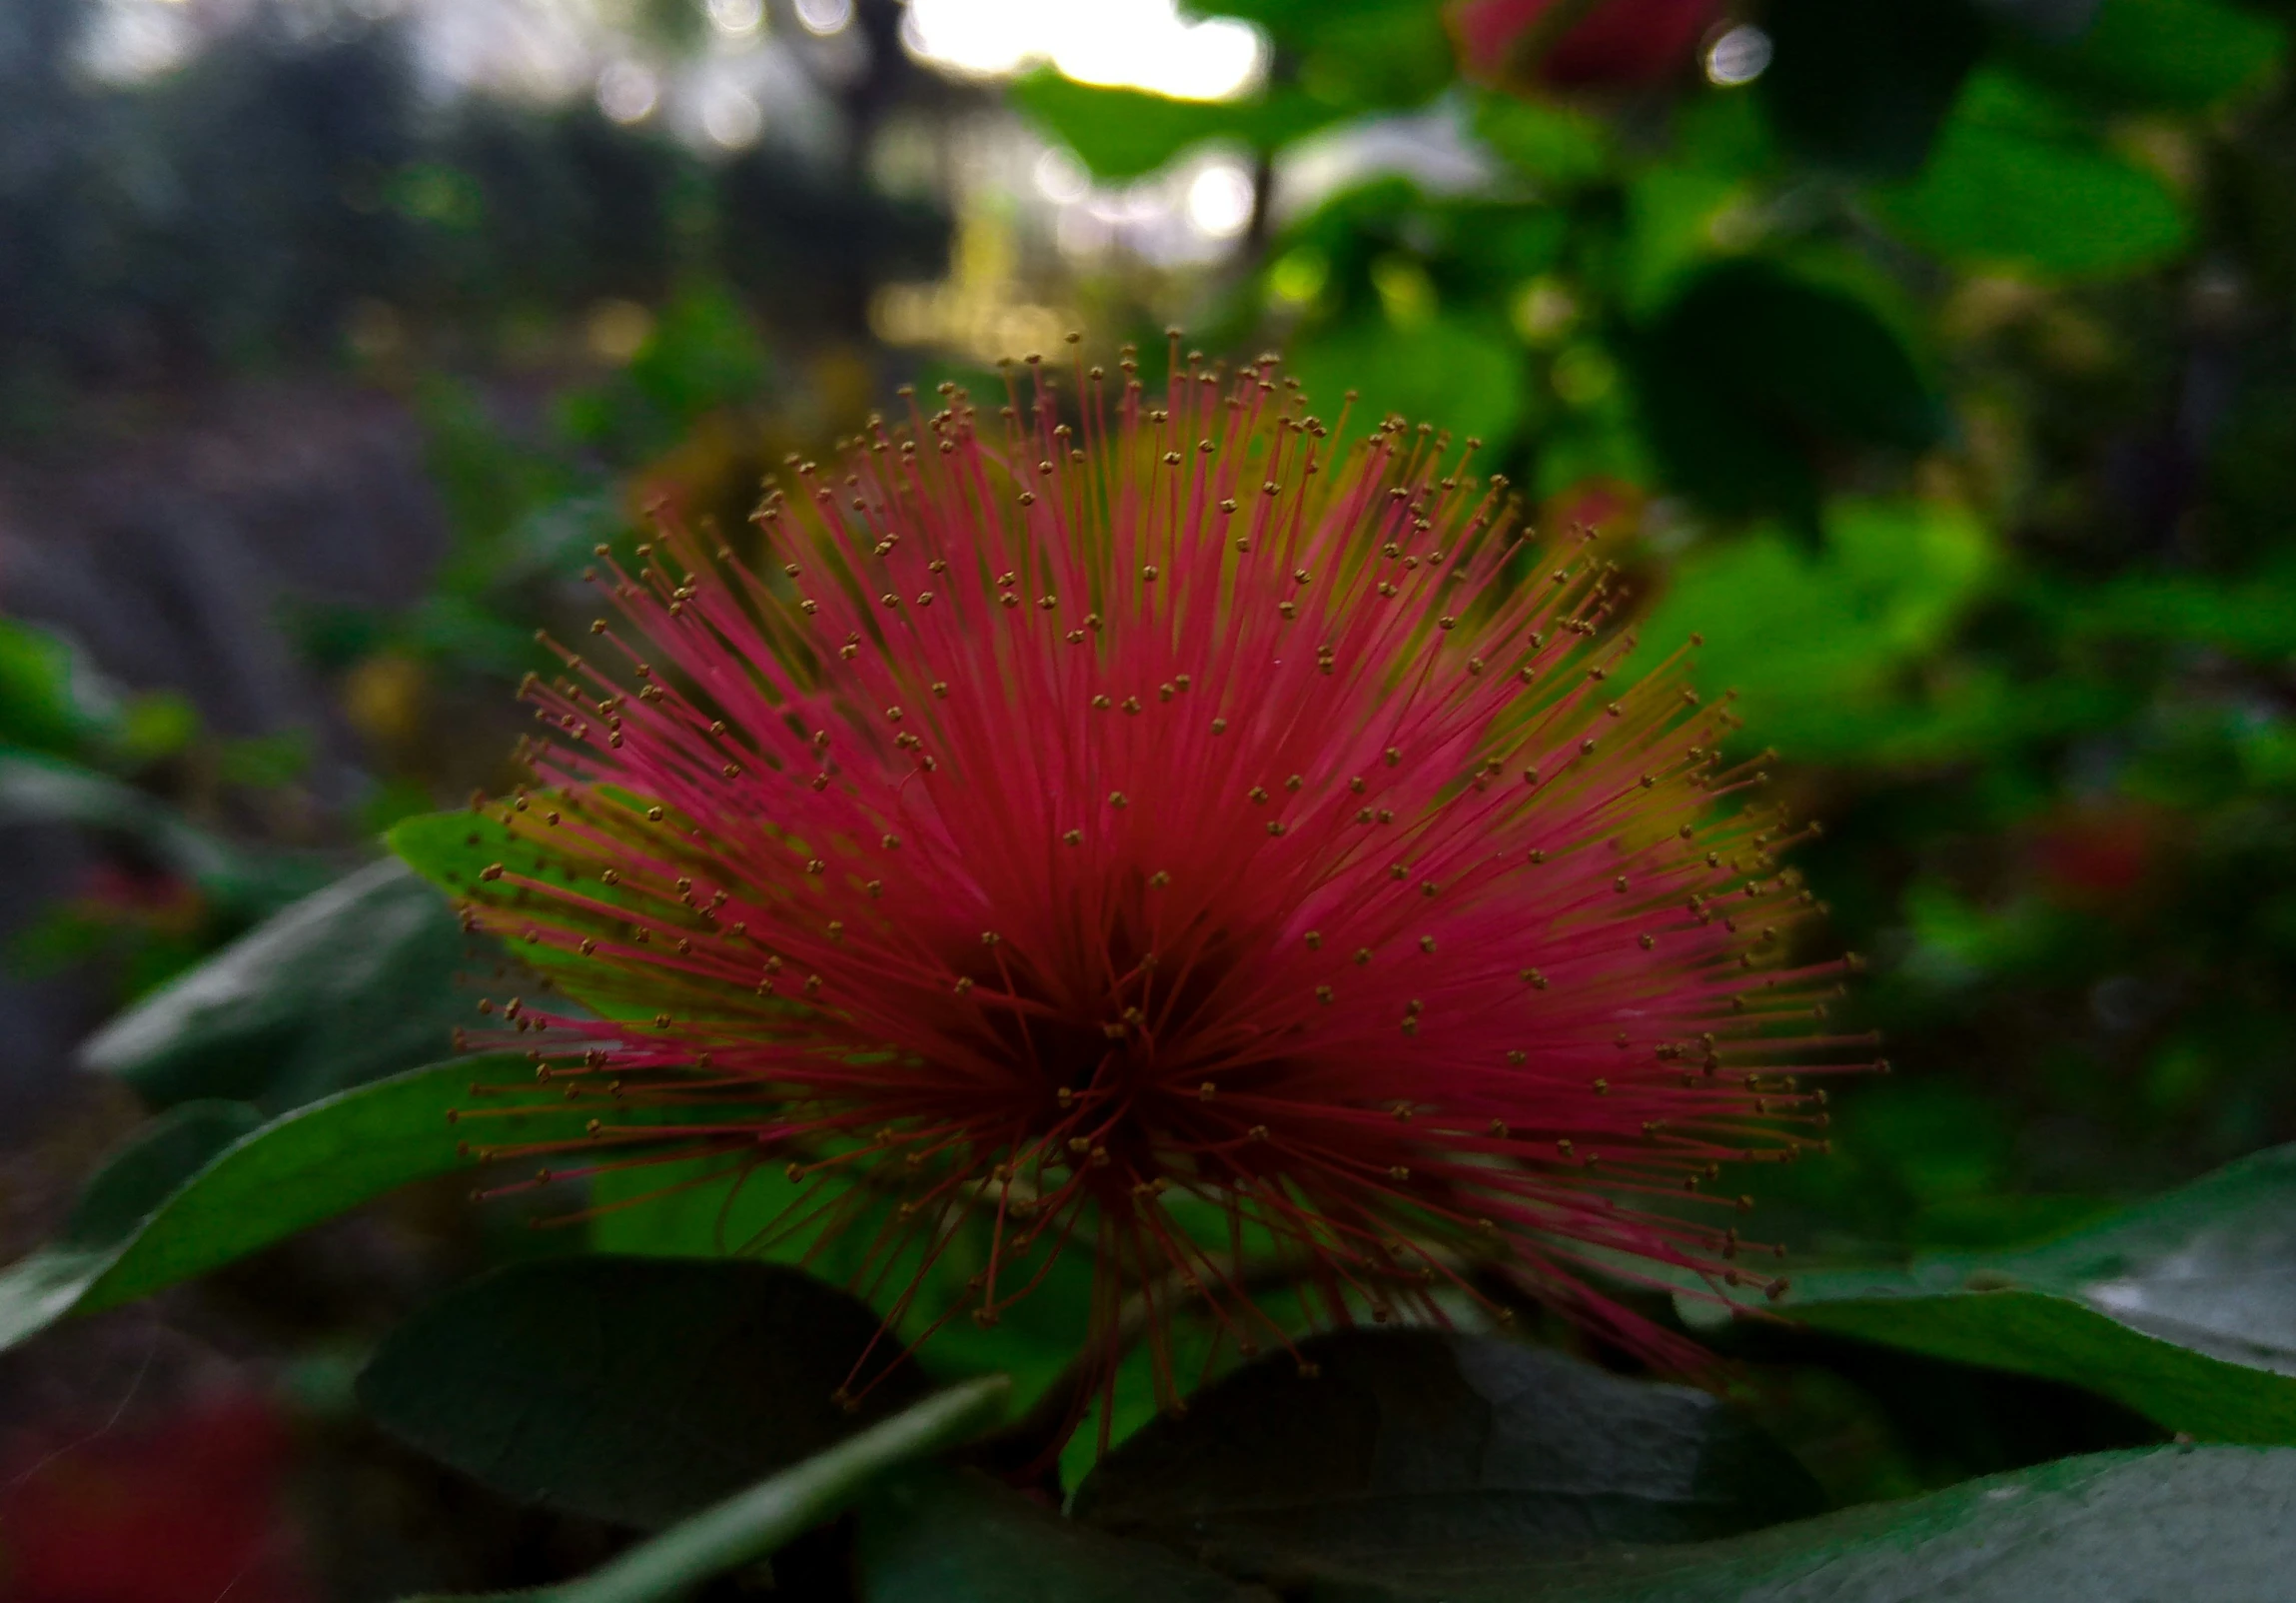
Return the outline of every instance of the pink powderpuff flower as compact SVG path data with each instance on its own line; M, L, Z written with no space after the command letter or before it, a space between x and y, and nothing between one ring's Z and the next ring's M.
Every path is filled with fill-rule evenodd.
M1066 1252L1090 1254L1098 1351L1127 1318L1156 1344L1189 1311L1236 1353L1290 1340L1264 1296L1270 1252L1314 1319L1441 1318L1505 1284L1677 1368L1690 1348L1594 1288L1590 1272L1739 1280L1733 1200L1703 1192L1722 1164L1822 1147L1823 1093L1796 1087L1855 1043L1820 1023L1843 963L1796 967L1785 953L1812 897L1775 858L1796 834L1751 801L1763 775L1719 753L1727 720L1686 687L1684 649L1633 673L1619 577L1588 533L1533 540L1506 492L1424 425L1323 423L1269 357L1228 376L1174 350L1170 379L1150 392L1132 359L1059 379L1035 357L993 415L944 384L944 407L853 441L837 467L800 463L757 511L765 562L676 525L592 575L623 621L529 692L546 734L526 750L535 782L496 810L539 869L487 868L468 918L527 945L584 1010L509 1003L556 1094L595 1100L590 1158L559 1175L701 1153L785 1169L818 1236L868 1219L870 1262L932 1263L969 1229L986 1262L950 1314L992 1324Z
M1460 0L1448 12L1465 70L1487 83L1532 80L1561 89L1631 89L1662 83L1681 74L1722 9L1720 0L1598 0L1592 5L1571 4L1569 0Z

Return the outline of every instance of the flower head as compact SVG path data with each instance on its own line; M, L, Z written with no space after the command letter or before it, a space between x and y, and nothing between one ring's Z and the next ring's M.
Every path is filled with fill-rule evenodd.
M1635 674L1618 578L1589 534L1531 540L1505 494L1427 427L1320 422L1269 358L1228 377L1176 356L1168 384L1031 367L1008 406L986 415L960 392L901 431L875 426L832 468L802 462L758 511L763 563L678 527L594 576L620 615L555 684L529 683L546 735L530 752L536 782L501 813L549 866L489 873L473 917L532 944L587 1012L525 1011L568 1095L598 1095L600 1165L664 1149L782 1166L833 1225L844 1194L900 1197L876 1256L984 1231L990 1243L966 1310L990 1323L1062 1253L1091 1254L1105 1320L1130 1296L1154 1327L1191 1305L1241 1352L1287 1338L1256 1298L1243 1241L1270 1246L1328 1319L1440 1314L1500 1276L1646 1351L1665 1338L1588 1285L1587 1269L1638 1260L1736 1275L1731 1203L1699 1191L1725 1160L1792 1155L1825 1120L1793 1076L1839 1052L1816 1021L1839 966L1788 968L1782 953L1808 895L1774 858L1791 834L1746 794L1763 776L1719 755L1725 720L1686 688L1682 650Z

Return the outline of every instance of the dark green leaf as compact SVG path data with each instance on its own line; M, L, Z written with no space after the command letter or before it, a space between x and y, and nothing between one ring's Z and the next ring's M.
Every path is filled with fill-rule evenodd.
M512 1497L623 1523L662 1526L832 1445L922 1394L925 1381L913 1363L886 1369L899 1344L880 1343L866 1373L879 1377L856 1414L835 1402L881 1327L867 1305L790 1267L752 1262L584 1256L521 1264L460 1288L401 1326L388 1338L358 1383L364 1407L391 1433Z
M1949 1597L1959 1603L2252 1603L2286 1596L2296 1559L2296 1451L2222 1447L2087 1455L1973 1481L1908 1501L1867 1505L1722 1541L1603 1557L1544 1574L1445 1590L1452 1603L1898 1603Z
M68 1313L117 1305L202 1274L414 1180L448 1171L462 1162L447 1114L471 1103L470 1086L531 1084L531 1071L522 1060L498 1056L436 1066L326 1098L223 1144L246 1117L195 1103L162 1121L93 1180L64 1237L0 1272L0 1348L12 1345ZM576 1136L580 1126L569 1115L547 1112L490 1123L490 1131Z
M1210 140L1230 140L1267 152L1338 118L1343 110L1281 86L1249 101L1183 101L1132 89L1095 88L1044 71L1016 80L1006 92L1011 103L1050 139L1067 146L1097 178L1113 182L1140 178L1160 170L1184 150Z
M1939 139L1934 155L1913 182L1873 197L1882 217L1908 238L1958 262L2029 269L2067 278L2119 276L2174 257L2188 242L2189 225L2177 201L2155 176L2103 151L2089 134L2066 120L2028 85L2003 72L1987 71L1974 77Z
M2018 58L2035 75L2108 101L2182 110L2200 110L2255 85L2268 76L2286 49L2285 27L2249 9L2219 0L2103 0L2091 25L2071 41L2053 48L2026 50Z
M1942 433L1942 411L1902 343L1875 311L1842 289L1805 280L1770 262L1739 260L1714 265L1693 278L1636 341L1638 403L1647 430L1672 482L1722 513L1776 511L1814 524L1820 452L1847 445L1923 450Z
M448 1054L454 1025L471 1019L471 1000L450 987L470 939L439 892L397 861L375 864L296 902L113 1019L81 1048L82 1063L127 1081L149 1100L164 1104L195 1097L230 1097L284 1109Z
M1888 4L1842 4L1837 0L1774 0L1761 14L1774 43L1774 58L1755 87L1772 122L1785 142L1812 159L1875 174L1908 174L1919 167L1965 76L1978 60L1985 42L1983 23L1969 0L1895 0Z
M943 1471L915 1473L889 1482L863 1504L858 1537L861 1603L1237 1603L1265 1597L1148 1543L1111 1536L1060 1516L976 1472Z
M844 1509L884 1470L957 1443L991 1421L1003 1405L1006 1384L1000 1377L983 1377L940 1391L629 1549L591 1575L564 1584L510 1595L542 1603L660 1603L685 1596L699 1583L767 1555L807 1529ZM407 1603L477 1603L476 1599L430 1598Z
M1185 1417L1155 1420L1101 1464L1075 1495L1076 1516L1115 1533L1153 1537L1242 1575L1271 1579L1365 1577L1392 1585L1446 1585L1453 1575L1511 1569L1617 1542L1670 1542L1712 1537L1805 1514L1820 1506L1814 1484L1783 1451L1710 1395L1684 1387L1625 1380L1552 1352L1497 1340L1423 1332L1342 1332L1302 1345L1321 1376L1303 1379L1289 1354L1248 1366L1194 1396Z
M2108 1396L2170 1429L2216 1441L2296 1443L2296 1145L2255 1155L2181 1189L2040 1246L2006 1253L1932 1253L1903 1270L1814 1272L1797 1276L1780 1310L1816 1328L1923 1354L2058 1380Z

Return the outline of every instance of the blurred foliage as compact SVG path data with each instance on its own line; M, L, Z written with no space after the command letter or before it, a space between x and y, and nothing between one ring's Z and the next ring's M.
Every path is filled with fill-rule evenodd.
M74 69L75 49L93 11L80 0L20 0L0 29L0 79L13 105L0 127L0 396L17 427L43 428L42 407L72 385L188 380L215 363L267 365L335 356L347 336L373 358L396 356L406 338L497 340L612 297L651 305L687 282L720 280L774 300L778 317L856 322L854 291L872 277L930 272L941 256L943 224L929 207L850 186L771 145L712 163L652 128L615 125L586 101L543 111L476 94L432 106L418 87L398 24L315 25L302 6L265 0L228 43L149 83L108 88Z
M35 978L100 960L114 971L120 1000L140 995L199 957L206 949L325 880L331 868L299 852L237 842L213 826L213 815L232 800L292 786L308 761L308 741L293 733L265 740L218 740L183 696L171 691L126 695L94 670L67 641L31 626L0 618L0 821L20 828L61 824L90 832L104 848L73 895L50 904L0 948L0 963ZM190 810L151 793L154 787L191 797Z

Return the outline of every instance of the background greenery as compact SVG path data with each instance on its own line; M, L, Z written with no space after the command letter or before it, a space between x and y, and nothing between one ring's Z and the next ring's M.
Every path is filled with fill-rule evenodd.
M1001 79L955 78L902 46L899 5L761 12L830 137L724 144L606 115L587 93L441 92L423 76L418 13L312 3L209 8L198 48L164 71L106 77L86 64L101 6L19 0L0 23L0 817L6 816L7 1233L28 1255L0 1286L0 1549L37 1590L49 1457L111 1416L127 1444L88 1473L167 1503L171 1421L239 1396L265 1418L232 1548L248 1597L346 1597L559 1582L750 1481L781 1488L660 1562L597 1574L605 1598L740 1566L875 1486L858 1513L779 1560L796 1596L979 1597L1026 1552L1050 1597L1242 1595L1167 1551L1311 1596L1769 1596L1821 1553L1876 1597L2017 1497L2068 1555L2135 1519L2193 1533L2139 1578L2218 1553L2191 1595L2240 1597L2260 1526L2221 1512L2293 1495L2278 1453L2162 1444L2296 1442L2288 1163L2296 1085L2296 132L2285 5L2254 0L1614 0L1443 8L1418 0L1205 0L1262 32L1266 81L1238 100L1192 102L1074 81L1042 63ZM738 1236L707 1191L577 1229L528 1230L581 1196L468 1205L439 1117L483 1067L428 1068L494 967L422 878L454 871L465 825L406 824L385 861L381 830L500 784L534 627L575 616L574 568L660 494L738 531L760 476L789 451L823 452L902 382L966 376L1074 326L1160 354L1168 321L1206 352L1282 350L1311 392L1472 432L1551 524L1598 522L1616 537L1655 639L1703 632L1706 689L1732 689L1796 809L1826 824L1798 861L1831 910L1820 944L1869 955L1851 1012L1886 1035L1895 1072L1836 1095L1833 1155L1742 1179L1794 1261L1799 1328L1704 1326L1744 1361L1736 1402L1800 1463L1807 1501L1641 1530L1599 1512L1683 1468L1659 1452L1575 1468L1569 1521L1519 1487L1387 1486L1494 1498L1514 1512L1430 1570L1425 1529L1374 1522L1360 1554L1104 1479L1089 1529L946 1470L868 1478L981 1427L979 1397L918 1401L827 1472L763 1449L710 1476L568 1494L510 1476L477 1401L411 1422L452 1379L456 1321L541 1320L621 1258L706 1257ZM1073 1292L1055 1284L1032 1320L935 1348L940 1374L1011 1373L1017 1418L1064 1367ZM662 66L724 57L730 12L664 1L611 10L614 47ZM1237 1471L1201 1412L1178 1446L1139 1439L1183 1488L1336 1452L1308 1424L1250 1423L1275 1456ZM598 1418L595 1374L525 1399L494 1367L470 1398ZM1566 1559L1596 1541L1688 1543L1649 1576ZM101 1597L189 1598L208 1572L182 1562ZM505 1264L394 1335L360 1405L349 1379L411 1308ZM1205 174L1243 189L1235 216L1190 224ZM566 1452L643 1456L630 1424ZM700 1270L694 1298L781 1296ZM1470 1376L1487 1360L1467 1346L1412 1360ZM386 1192L313 1242L270 1244ZM1117 1434L1150 1415L1130 1378ZM71 1203L113 1137L132 1143Z

